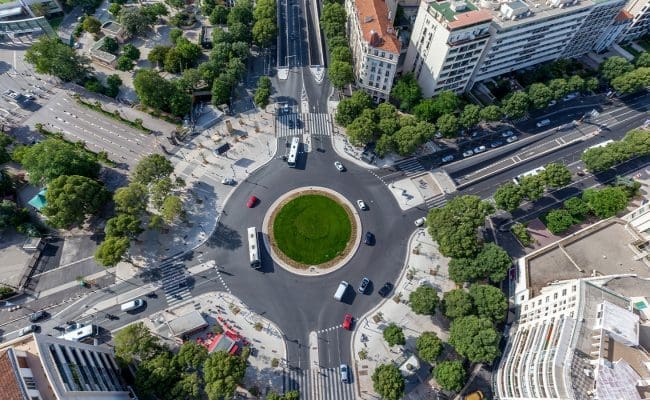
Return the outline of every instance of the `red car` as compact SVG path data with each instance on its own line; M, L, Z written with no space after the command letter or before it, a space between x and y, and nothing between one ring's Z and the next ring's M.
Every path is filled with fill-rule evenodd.
M252 208L257 204L258 200L259 199L254 196L251 196L247 202L247 204L246 204L248 208Z
M342 323L343 328L347 330L351 330L352 328L352 326L353 318L351 314L347 313L346 315L345 313L343 324Z

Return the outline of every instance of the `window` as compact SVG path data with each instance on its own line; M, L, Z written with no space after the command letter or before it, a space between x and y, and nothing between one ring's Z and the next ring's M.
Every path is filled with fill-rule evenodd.
M381 57L384 58L385 58L385 52L381 52Z
M393 60L393 54L389 54L389 59L392 60Z
M31 377L23 377L24 382L27 389L30 390L36 390L36 385L33 378Z
M383 85L382 88L384 91L385 91L387 87L385 86L387 85Z

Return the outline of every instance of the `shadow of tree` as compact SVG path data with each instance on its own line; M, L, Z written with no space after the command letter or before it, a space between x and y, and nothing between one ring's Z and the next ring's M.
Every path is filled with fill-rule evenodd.
M242 239L240 233L236 230L229 227L219 222L215 230L206 243L209 248L222 248L230 250L233 250L242 246Z

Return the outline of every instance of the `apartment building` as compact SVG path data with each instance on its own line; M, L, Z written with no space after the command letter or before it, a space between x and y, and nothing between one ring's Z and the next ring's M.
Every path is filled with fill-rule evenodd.
M71 400L75 399L94 400L110 399L115 400L126 400L135 398L120 375L120 371L110 349L76 342L68 341L41 334L33 334L3 344L0 348L0 391L2 400Z
M404 71L414 71L426 97L443 90L449 89L460 92L470 89L474 83L537 64L563 57L575 57L590 51L598 39L605 34L625 4L625 0L517 0L506 2L495 0L444 0L423 3L420 8L408 49ZM460 28L465 31L469 54L462 62L462 67L456 73L451 84L444 68L449 63L455 64L458 59L457 53L450 53L447 49L451 50L449 39ZM429 56L430 49L438 49L443 55Z
M632 15L632 20L629 26L621 35L618 40L620 42L626 42L637 39L648 34L650 27L650 0L632 0L624 9Z
M401 46L392 23L393 15L383 0L345 0L345 6L348 18L347 23L347 30L353 57L353 66L357 86L367 92L376 103L388 99L397 68Z

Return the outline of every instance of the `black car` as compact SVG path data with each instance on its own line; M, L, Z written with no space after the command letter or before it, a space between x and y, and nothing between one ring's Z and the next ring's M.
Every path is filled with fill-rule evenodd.
M374 242L374 234L373 234L370 232L366 232L365 236L364 237L364 244L368 245L372 245Z
M385 297L386 297L389 295L393 288L393 286L391 283L387 282L380 288L378 292L380 296Z

